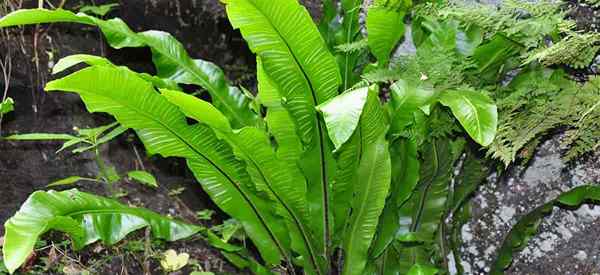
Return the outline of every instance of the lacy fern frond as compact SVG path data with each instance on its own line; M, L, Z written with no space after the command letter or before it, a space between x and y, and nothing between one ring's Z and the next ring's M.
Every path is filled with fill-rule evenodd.
M531 52L525 62L526 64L536 60L547 66L560 64L564 64L576 69L580 69L588 66L594 59L600 48L597 42L600 42L600 34L596 33L590 33L582 34L571 31L565 38L549 47L536 50Z
M535 70L523 73L515 78L509 87L497 90L497 98L499 113L499 124L496 138L488 149L488 156L498 159L507 165L515 160L521 149L538 137L568 121L572 121L571 114L578 111L574 101L578 92L572 88L565 88L570 82L561 77L553 76L547 71L540 69Z
M484 30L485 37L488 38L498 33L502 33L511 39L523 45L525 49L540 47L545 37L555 33L571 30L576 25L572 21L565 19L565 12L560 9L562 2L546 0L529 3L525 1L511 0L503 1L503 4L498 6L479 4L454 4L440 10L439 16L452 19L457 20L464 26L478 26Z
M557 71L537 69L536 71L527 72L517 77L510 86L503 91L498 91L499 124L497 137L488 150L488 155L500 160L507 165L519 158L527 158L532 148L539 142L539 138L555 129L563 127L567 129L566 136L562 142L566 150L564 158L569 161L600 147L600 78L596 77L583 85L567 79ZM509 93L503 98L502 93Z
M568 146L568 150L564 158L569 161L573 160L599 148L600 146L600 77L596 76L589 80L581 89L580 95L582 104L580 113L573 129L566 132L566 137L563 144Z
M335 46L336 51L344 53L350 53L357 52L368 49L368 42L367 38L365 38L360 40L349 43L342 44Z

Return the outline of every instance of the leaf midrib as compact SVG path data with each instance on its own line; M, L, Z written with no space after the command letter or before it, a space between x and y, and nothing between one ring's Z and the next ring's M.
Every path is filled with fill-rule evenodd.
M245 125L244 120L230 105L225 103L227 102L210 82L202 78L202 76L196 72L195 67L195 63L193 66L189 66L188 62L182 62L182 60L175 58L168 54L156 47L151 46L150 44L146 42L146 38L140 34L136 33L136 35L140 36L146 45L153 50L159 52L162 56L166 57L174 63L178 65L183 68L190 73L197 79L199 79L199 81L204 88L210 91L212 91L211 96L214 94L219 100L226 107L228 111L240 124ZM188 56L189 60L193 63L195 62L192 58ZM187 55L186 49L182 49L186 54ZM228 88L231 86L227 85L225 86Z
M425 186L420 198L418 208L411 225L410 232L414 232L418 229L420 225L420 221L424 211L425 203L426 199L428 195L428 192L435 179L439 176L439 158L437 146L437 141L434 140L432 143L433 155L433 164L434 168L432 169L436 172L432 176L431 180Z
M482 132L482 124L481 124L477 108L476 107L468 98L463 95L461 95L461 96L466 103L472 108L473 112L476 122L476 130L477 134L476 136L483 142L484 142Z
M252 152L247 152L245 146L238 146L237 147L244 152L244 153L248 158L259 173L262 178L271 192L282 205L290 215L293 219L294 223L301 233L303 240L309 251L311 261L318 271L318 268L316 254L308 236L307 230L304 228L303 224L298 217L295 211L291 210L294 209L288 205L279 195L273 188L270 183L271 181L267 179L267 178L258 164L259 161L254 158L255 154L252 154ZM237 139L229 139L233 142L237 144Z
M369 173L367 179L368 179L368 183L365 189L364 195L362 196L360 204L361 206L356 216L355 217L359 218L363 216L363 212L366 211L367 206L366 202L372 192L371 188L373 185L373 179L375 175L375 172L377 169L376 165L378 158L374 157L372 162L370 166ZM355 237L359 227L355 222L352 228L351 233L349 239L348 247L347 251L353 251L353 246ZM373 146L379 146L376 144L370 144ZM346 270L343 271L346 273ZM354 220L357 221L359 220Z
M145 111L141 111L137 108L128 104L124 104L121 102L117 101L110 97L98 94L91 93L92 95L99 96L106 98L126 108L132 109L137 113L141 114L148 119L151 120L160 125L171 133L191 150L209 163L234 186L237 191L241 194L243 198L250 207L261 223L264 226L274 243L277 244L278 249L282 255L287 255L281 244L270 227L269 228L268 224L265 219L260 213L255 205L253 204L248 196L236 182L223 170L214 162L209 158L203 154L184 138L175 131L161 121L154 118L154 116L148 115ZM80 93L87 93L85 92L80 90Z
M324 143L322 130L320 121L315 114L313 118L316 122L316 130L319 136L320 158L321 177L323 197L323 205L324 239L325 256L329 256L327 252L330 240L329 233L329 207L328 202L329 198L327 174L325 163L325 155L323 143ZM310 91L314 107L318 105L316 92L309 77L303 69L288 43L280 32L275 26L269 17L251 1L246 1L251 5L259 12L260 12L272 28L278 35L285 46L288 52L295 62L294 63L303 76ZM320 270L317 266L316 270Z

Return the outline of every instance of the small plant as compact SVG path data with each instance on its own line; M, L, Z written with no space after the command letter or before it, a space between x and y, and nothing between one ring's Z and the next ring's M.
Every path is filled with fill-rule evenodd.
M14 110L14 102L12 98L8 98L1 102L0 103L0 115L3 115L8 113Z
M123 194L119 191L114 189L114 184L122 179L114 167L108 166L102 157L100 151L100 146L109 142L128 130L117 123L112 123L101 127L82 129L75 127L74 128L78 135L63 134L43 133L17 134L6 137L5 140L20 141L60 141L64 144L56 151L59 153L65 150L70 149L73 154L80 154L90 151L94 153L96 162L99 169L99 173L97 177L93 178L78 176L72 176L52 182L46 187L51 187L71 185L81 181L103 183L107 185L110 192L113 197L117 197ZM147 171L128 171L127 177L142 184L154 188L158 188L158 183L154 177Z

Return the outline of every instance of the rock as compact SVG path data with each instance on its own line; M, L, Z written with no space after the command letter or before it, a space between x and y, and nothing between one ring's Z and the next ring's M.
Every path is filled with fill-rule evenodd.
M558 135L542 144L528 167L512 167L500 176L492 173L487 182L481 185L472 201L473 210L471 219L462 229L462 238L464 242L461 247L463 265L468 266L466 274L487 274L502 242L510 230L523 216L557 197L561 193L579 185L596 183L600 184L600 153L574 164L567 164L561 158L560 140L562 136ZM515 259L507 274L556 274L556 270L562 270L568 274L588 274L592 271L599 272L600 246L595 238L600 235L600 208L584 204L581 208L573 211L556 207L548 217L544 218L537 235L531 240L523 251L515 255ZM574 255L579 255L578 260L573 262Z

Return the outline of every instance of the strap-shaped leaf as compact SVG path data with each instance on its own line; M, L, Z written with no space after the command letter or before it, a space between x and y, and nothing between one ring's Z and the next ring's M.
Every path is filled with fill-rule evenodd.
M358 41L364 41L364 45L368 43L363 37L360 31L359 15L361 10L362 0L343 0L341 3L343 13L341 30L342 34L342 41L343 45L355 44ZM361 79L353 71L357 64L362 53L359 51L346 51L339 54L338 61L342 77L342 90L347 90Z
M190 95L179 92L168 91L162 90L162 94L168 98L170 102L176 105L189 117L201 122L208 121L208 125L212 127L232 146L237 157L245 161L247 165L246 168L258 191L265 194L273 202L278 214L286 219L290 233L293 248L308 260L305 266L308 270L314 270L317 266L318 259L310 232L306 226L309 220L306 199L306 181L298 167L281 161L276 155L265 133L254 127L246 127L235 133L229 128L223 126L220 122L223 115L209 108L210 104Z
M426 145L422 154L423 160L420 170L420 182L412 195L399 210L399 226L396 236L396 241L408 242L408 244L399 243L394 246L400 248L400 264L402 273L406 273L415 264L429 264L431 251L434 238L446 209L449 188L453 170L453 164L459 156L465 141L434 140ZM414 243L421 243L419 246Z
M389 246L396 237L398 231L400 226L399 215L399 209L411 196L419 180L419 170L420 164L417 154L417 145L415 140L403 138L399 138L390 145L390 149L392 165L392 182L390 194L386 202L386 205L380 220L376 239L371 250L371 258L378 258Z
M267 114L265 119L267 124L269 133L273 136L277 144L277 157L286 161L289 165L296 166L303 152L302 142L297 134L295 123L287 109L284 108L282 101L282 96L277 85L273 81L266 73L263 68L261 60L257 56L257 69L258 91L258 97L261 104L267 108Z
M71 189L63 192L50 191L46 192L40 191L34 192L22 206L18 212L5 223L5 233L3 249L4 264L12 274L27 259L39 237L49 230L58 230L70 234L76 249L99 240L110 245L117 243L130 233L144 227L149 226L154 237L172 241L188 237L200 231L200 227L167 218L146 209L129 207L114 200L101 197Z
M231 121L235 129L248 125L252 126L256 125L258 117L249 107L250 100L236 87L230 86L222 70L210 62L192 59L185 50L182 44L171 35L167 33L158 31L148 31L140 33L135 33L120 19L102 20L82 13L76 14L66 10L24 9L11 13L0 19L0 27L30 24L61 22L69 22L80 23L98 26L105 36L108 43L115 48L149 46L152 52L154 63L159 77L172 80L178 83L199 85L209 92L216 107L220 109Z
M387 66L392 51L403 36L405 27L404 26L405 7L404 0L393 0L391 1L377 1L368 9L366 23L368 35L368 43L369 47L381 66Z
M279 262L281 255L285 255L289 245L285 226L274 217L268 204L247 190L251 182L244 168L244 164L236 159L227 145L218 139L206 125L189 126L182 113L154 90L151 84L127 69L102 66L95 66L81 70L66 77L47 84L46 90L51 91L60 90L79 93L90 112L106 112L114 116L124 126L135 130L150 154L160 154L165 157L184 157L187 161L188 165L205 190L217 205L227 213L242 222L246 231L257 246L263 257L268 263L275 264Z
M327 48L324 42L306 9L293 0L272 1L268 0L227 0L226 5L228 17L233 27L239 29L252 50L260 57L264 70L279 87L286 104L297 124L301 137L305 143L310 143L318 129L318 120L316 119L314 107L337 95L337 90L340 83L340 75L335 60Z
M336 150L340 148L344 143L350 139L359 123L360 118L369 92L369 87L365 87L349 91L330 100L318 106L317 109L323 113L323 117L328 130L329 136L335 146Z
M439 99L442 104L450 108L452 112L467 132L475 141L483 146L488 146L493 140L496 134L498 119L497 108L492 99L482 92L472 90L464 89L462 90L453 90L447 91L441 94Z
M384 113L375 89L370 89L368 96L368 101L361 117L360 131L361 143L361 155L353 186L354 190L354 197L351 204L352 212L348 224L343 247L345 253L343 274L362 274L367 263L368 251L376 231L379 219L384 207L386 198L388 194L391 180L391 164L389 146L385 136L388 126L385 121Z
M390 183L391 171L391 164L387 141L386 142L383 136L373 144L368 145L362 155L357 176L355 200L352 205L353 213L350 220L350 226L347 232L347 239L345 243L344 248L346 255L344 259L344 274L362 274L367 262L367 257L369 248L376 230L380 215L384 207L386 196L387 198Z
M307 11L295 0L227 0L226 5L228 17L234 28L239 29L252 50L261 60L263 69L278 87L285 105L294 120L299 134L306 147L306 153L302 158L301 166L308 181L308 197L313 225L316 235L322 242L320 249L324 259L329 255L327 248L330 242L330 181L335 168L323 125L317 117L315 107L336 95L340 80L340 74L335 60L329 51Z
M91 55L83 54L75 54L62 58L57 62L53 68L52 73L57 74L62 72L74 66L79 64L84 63L91 66L102 66L117 67L111 61L103 57ZM152 82L154 86L161 88L176 90L180 89L176 82L169 79L165 79L145 73L137 73L139 77L140 77L148 81Z

